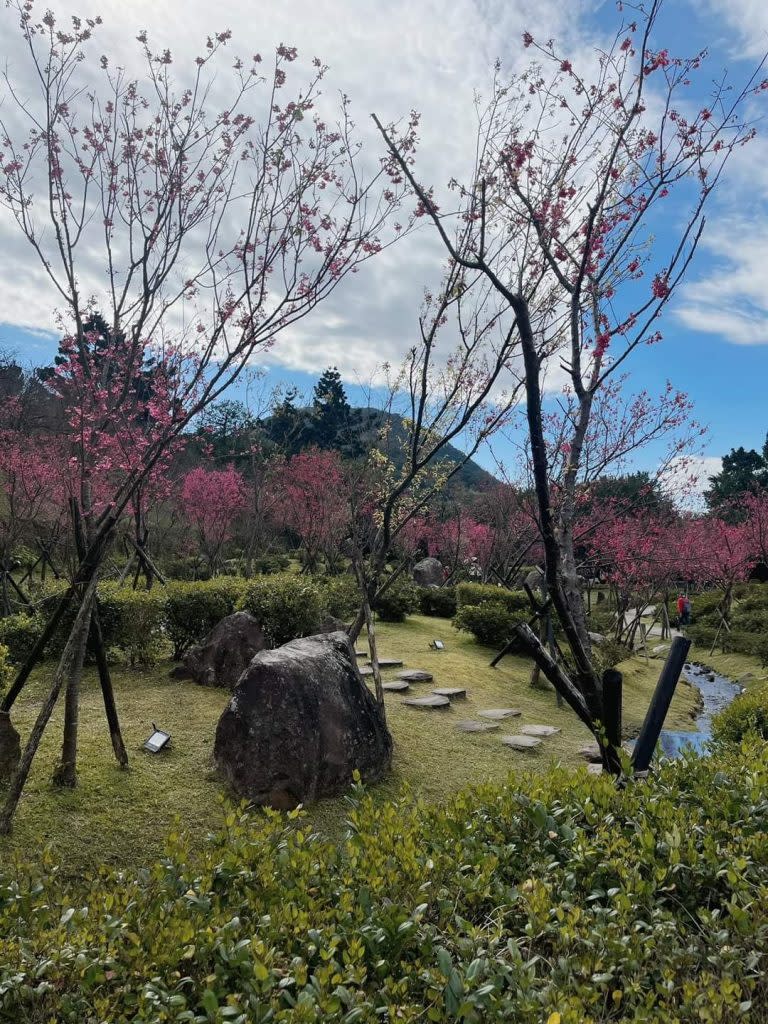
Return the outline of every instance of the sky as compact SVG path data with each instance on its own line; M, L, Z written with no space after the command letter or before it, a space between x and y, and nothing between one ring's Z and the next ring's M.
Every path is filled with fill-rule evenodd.
M405 116L414 107L422 114L418 166L422 179L444 184L470 167L475 135L473 92L487 93L495 58L512 70L529 57L521 45L522 32L559 40L562 50L575 56L593 53L619 24L615 3L593 0L429 0L322 0L253 4L244 0L226 0L218 5L102 0L97 4L52 3L56 16L100 14L103 20L96 49L130 65L137 30L146 29L156 50L168 45L181 58L194 56L208 33L231 27L233 52L264 52L284 41L308 57L318 54L331 66L324 90L348 93L362 139L375 155L379 144L368 115L375 111L384 122ZM709 426L701 468L703 476L717 469L719 457L734 446L761 447L768 429L765 398L768 364L768 122L758 123L758 138L738 154L716 204L710 210L702 244L687 279L663 315L663 343L640 351L632 363L631 388L660 392L668 378L694 400L697 418ZM384 359L396 364L414 337L423 290L438 280L443 253L434 233L426 226L365 266L305 321L282 336L263 365L267 384L294 383L307 394L323 369L334 364L341 372L353 405L364 400L366 384ZM758 0L667 0L655 44L681 56L708 46L710 78L744 79L768 48L768 6ZM26 365L49 361L58 341L54 330L56 302L31 248L0 212L0 346ZM29 69L18 46L13 12L0 8L0 63L21 90L30 84ZM512 457L498 438L495 453L482 452L478 459L488 467ZM658 224L659 241L676 226L674 208L667 223ZM640 456L639 467L652 469L654 450ZM6 97L0 101L0 116L8 110ZM89 267L96 281L100 267Z

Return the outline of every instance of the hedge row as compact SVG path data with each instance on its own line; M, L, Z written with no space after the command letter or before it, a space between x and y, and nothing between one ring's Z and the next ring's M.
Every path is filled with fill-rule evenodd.
M197 852L174 837L163 860L139 873L114 873L68 888L50 863L38 872L26 860L0 868L0 1019L23 1022L260 1022L374 1024L383 1021L548 1024L645 1021L678 1024L764 1020L768 987L768 750L748 747L665 765L655 779L618 788L608 779L564 771L481 786L438 806L425 807L405 798L388 803L357 792L348 809L349 834L343 840L322 838L297 813L250 816L230 810L224 830Z
M456 628L471 633L479 643L489 646L498 647L509 641L517 624L527 621L531 614L530 603L524 591L516 591L490 585L474 583L459 583L456 588L457 605L458 609L453 623Z
M135 590L109 582L100 585L98 593L100 613L105 642L112 655L133 664L151 664L171 649L173 659L179 659L193 645L201 641L220 620L236 610L249 610L259 621L273 647L318 630L327 615L349 622L356 614L359 600L356 582L349 574L319 581L309 576L281 573L247 579L225 575L209 581L185 582L173 581L149 591ZM60 591L53 591L41 602L35 615L21 613L0 619L0 645L6 645L14 662L22 663L40 637L47 618L58 602ZM400 621L420 607L421 591L406 577L398 578L376 605L376 612L384 621ZM49 648L49 656L61 652L72 623L74 609L64 620ZM453 593L446 600L451 605Z

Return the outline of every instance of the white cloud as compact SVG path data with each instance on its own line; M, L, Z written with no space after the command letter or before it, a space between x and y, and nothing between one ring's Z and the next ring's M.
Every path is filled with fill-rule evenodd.
M534 7L524 0L422 0L417 5L407 0L325 0L259 5L258 14L247 0L232 0L218 9L171 0L164 4L140 0L127 4L109 0L91 8L79 6L81 16L101 14L104 20L91 53L94 59L103 52L132 72L138 71L136 31L146 28L155 51L169 45L178 67L201 51L208 33L228 27L233 29L232 54L267 53L280 42L295 45L306 60L317 54L332 67L324 88L329 101L341 90L350 96L360 132L370 153L380 154L382 146L368 115L375 111L385 121L405 116L414 107L422 113L418 167L421 179L441 185L467 171L474 154L475 116L472 93L488 89L493 59L528 59L518 42L525 28L542 37L555 36L577 50L585 45L579 34L582 13L590 7L590 0L576 0L567 6L555 0L542 0ZM444 253L432 231L422 230L406 239L346 281L314 314L284 334L266 360L311 373L334 362L348 379L367 378L381 361L397 362L414 338L423 288L437 282ZM0 316L9 323L33 329L52 329L58 299L30 248L7 217L0 212ZM18 45L17 16L5 7L0 10L0 59L22 91L31 85L30 70ZM105 279L96 248L81 264L82 291L98 295ZM69 6L55 1L53 11L62 18L69 14ZM10 105L3 103L2 114L7 117Z
M768 250L768 226L736 214L720 213L716 223L704 234L703 245L712 256L706 277L687 282L680 288L675 309L677 317L693 331L717 335L732 343L740 345L768 345L768 266L765 255Z
M705 507L704 492L710 488L709 478L719 473L722 468L722 458L718 456L701 455L688 457L681 460L673 460L663 474L662 489L680 506L691 511L700 511Z

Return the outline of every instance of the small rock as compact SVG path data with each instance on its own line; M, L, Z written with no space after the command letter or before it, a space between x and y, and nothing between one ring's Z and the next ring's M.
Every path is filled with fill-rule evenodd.
M602 761L600 749L597 743L590 743L578 749L578 754L586 760L590 762L602 763Z
M522 726L520 732L526 735L536 737L548 737L556 734L560 732L560 728L547 725L532 724Z
M603 634L596 632L588 632L589 639L595 644L599 645L605 642L605 637Z
M418 682L431 682L433 679L433 675L425 670L415 669L401 671L397 674L397 678L411 683Z
M657 645L652 648L652 654L660 654L669 651L669 645L665 643Z
M711 672L709 673L708 673L706 677L709 682L714 682L716 678L715 673Z
M432 695L419 698L407 699L403 703L409 706L420 708L444 708L450 706L450 700L446 697L436 695Z
M586 766L589 773L593 775L601 775L603 772L602 764L598 763L591 763Z
M467 733L483 733L499 729L498 723L488 722L478 722L471 720L463 720L456 723L456 727L459 731Z
M466 698L466 689L457 687L444 687L442 688L437 688L432 690L432 693L441 696L458 699Z
M532 736L526 735L516 735L506 735L501 737L502 743L515 749L524 750L531 749L540 746L542 741Z
M520 716L520 710L507 708L496 708L481 710L477 713L482 717L494 720L502 720L511 717Z

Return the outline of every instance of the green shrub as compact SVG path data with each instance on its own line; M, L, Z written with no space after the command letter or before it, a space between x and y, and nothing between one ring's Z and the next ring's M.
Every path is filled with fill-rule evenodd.
M476 606L468 605L460 606L452 624L458 629L471 633L477 642L488 646L501 647L512 638L514 626L520 622L526 621L526 616L520 613L515 614L503 603L490 601Z
M511 612L521 612L530 615L530 603L524 591L520 590L509 590L503 587L476 583L461 583L456 586L457 605L459 609L465 606L479 606L486 603L502 604Z
M457 612L457 598L455 586L444 586L442 587L431 587L419 588L418 594L419 602L419 609L422 615L446 618L452 618Z
M169 583L165 589L164 623L166 635L173 645L173 658L178 661L191 646L200 642L226 616L232 614L244 590L242 581L235 582L229 578L217 578L209 581L193 582L176 581Z
M276 574L265 578L246 581L243 594L238 606L254 615L264 630L272 645L279 646L295 638L312 634L319 628L323 609L318 586L310 577L288 574Z
M328 577L323 577L320 586L321 597L327 614L336 618L346 621L353 619L360 608L360 592L355 578L350 574L343 574L338 576Z
M391 622L401 622L418 608L418 591L416 585L405 575L401 574L374 603L373 609L382 621Z
M253 572L260 575L268 575L286 571L290 566L290 558L285 554L273 554L256 557L253 561Z
M0 643L7 649L9 660L15 664L23 664L26 660L42 634L45 624L45 617L40 614L30 615L22 613L0 618Z
M143 666L155 664L163 654L166 594L165 587L153 587L151 591L137 590L111 582L99 584L98 593L98 605L105 646L108 651L116 652L132 666Z
M15 673L13 668L9 649L4 644L0 644L0 695L4 692L13 679Z
M728 707L714 715L712 731L715 739L723 742L740 743L746 736L753 734L768 741L768 687L761 687L736 698Z
M764 1018L768 948L768 800L768 751L754 747L665 765L653 780L617 789L611 780L565 770L478 786L435 807L355 793L348 809L349 835L323 839L297 813L250 815L229 809L224 827L197 852L174 836L162 861L141 872L107 871L69 887L52 863L34 870L28 857L0 865L0 1017L10 1022L165 1021L373 1024L382 1021L482 1024L578 1024L613 1021L731 1024Z

